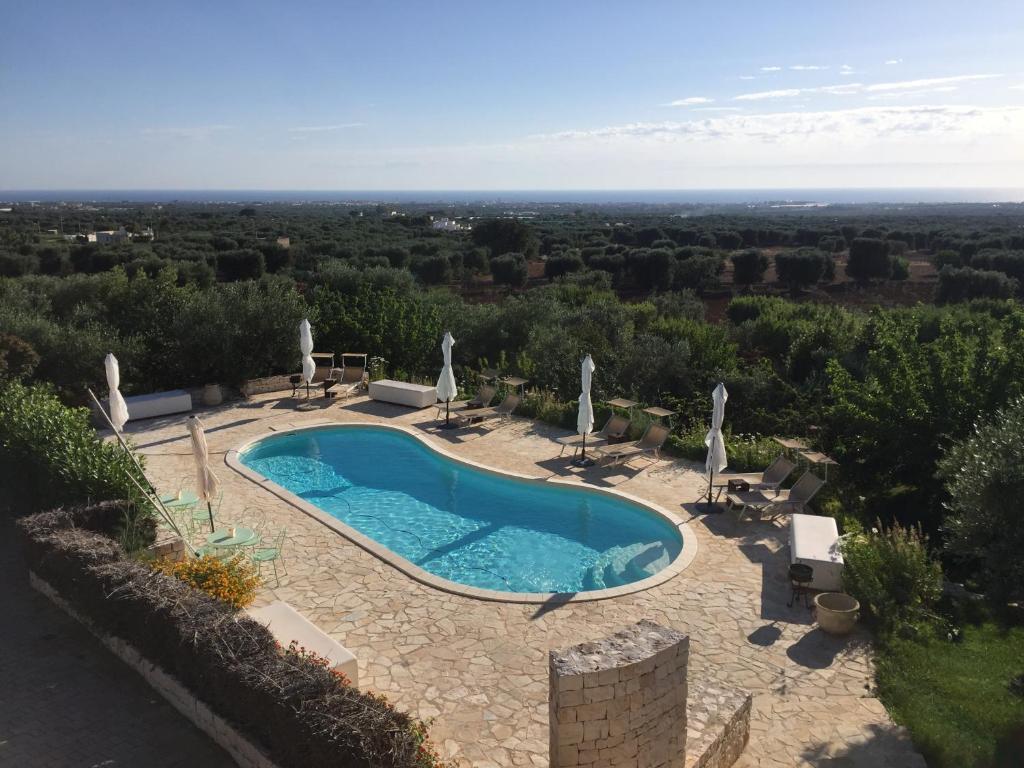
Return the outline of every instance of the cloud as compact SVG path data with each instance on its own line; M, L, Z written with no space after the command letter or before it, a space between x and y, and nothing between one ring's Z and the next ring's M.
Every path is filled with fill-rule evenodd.
M794 71L815 71L828 70L830 67L827 65L793 65L788 68Z
M842 76L849 76L855 74L856 70L851 66L846 64L842 64L838 73Z
M898 90L881 93L877 93L867 96L868 100L876 101L879 100L890 100L906 98L913 98L928 94L953 92L959 90L958 86L952 85L947 86L943 86L913 90Z
M859 92L864 86L860 83L843 83L834 85L805 88L782 89L742 94L733 97L734 100L747 101L754 101L784 98L790 98L808 94L823 93L834 95L846 95Z
M740 75L739 78L741 80L752 80L756 79L756 76L750 75Z
M896 65L904 63L902 58L894 58L896 59L891 59L884 61L885 65Z
M738 112L743 110L739 107L720 107L697 107L692 111L709 112Z
M681 106L689 106L713 103L715 99L701 96L695 96L676 100L663 105L676 107Z
M746 101L754 101L797 97L811 94L850 95L863 93L870 94L905 91L909 95L918 95L925 93L947 92L955 89L955 84L1001 77L1003 75L986 74L982 75L965 75L871 84L866 85L858 82L803 88L780 89L742 94L733 97L733 100Z
M997 78L1003 76L998 74L982 74L978 75L964 75L893 82L873 84L865 87L865 91L872 92L918 89L964 82Z
M1010 91L1011 90L1024 90L1024 83L1020 83L1022 84L1018 84L1009 86Z
M782 70L782 66L762 66L759 71L766 72L776 72Z
M333 124L327 125L305 126L288 128L288 131L294 133L309 133L326 132L361 127L365 124L357 121L349 123Z
M535 140L570 142L645 140L661 142L751 142L769 143L802 142L817 138L831 142L842 141L863 142L869 140L912 137L973 138L986 135L1014 136L1024 130L1024 107L924 106L904 106L886 105L827 111L753 114L733 114L686 121L636 122L593 129L573 130L531 137Z

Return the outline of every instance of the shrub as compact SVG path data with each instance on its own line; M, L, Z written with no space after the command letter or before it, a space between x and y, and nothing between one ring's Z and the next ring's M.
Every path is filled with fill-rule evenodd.
M834 272L834 261L832 256L816 249L800 249L795 251L783 252L778 253L775 257L776 272L778 281L787 285L793 291L813 285L831 276Z
M888 279L892 276L893 266L888 242L877 238L862 237L856 238L851 242L846 271L848 276L860 282L864 282L874 279Z
M936 296L937 303L955 303L980 298L1006 299L1011 297L1018 291L1019 282L1001 272L975 269L971 267L958 268L946 266L939 273L939 281Z
M1024 251L1006 251L982 250L973 256L970 261L970 266L975 269L999 271L1019 281L1024 281Z
M509 253L518 253L527 256L536 256L539 248L538 240L531 226L526 223L516 219L493 219L476 224L473 228L471 237L473 244L489 248L492 256L497 256Z
M734 254L730 257L734 268L734 274L733 279L734 283L744 285L761 282L769 265L768 257L758 250L754 249L749 249Z
M506 253L491 259L490 264L492 274L496 283L506 284L513 287L521 287L526 284L528 277L528 266L525 256L521 253Z
M932 608L942 595L942 571L940 565L930 557L925 536L916 528L905 528L896 523L884 530L879 522L877 527L868 532L845 536L841 541L841 549L845 565L842 578L845 591L857 599L865 616L885 632L930 623L933 618Z
M724 269L724 262L718 255L710 256L697 256L674 263L672 286L674 290L691 289L697 291L709 290L719 286L719 277Z
M892 271L891 278L894 280L905 280L909 278L909 262L904 256L895 256L892 261Z
M0 387L0 470L4 476L2 486L15 494L13 501L27 512L60 505L116 499L128 499L133 503L121 526L120 533L128 546L145 544L144 524L151 510L132 479L142 484L147 483L129 456L115 443L104 442L89 422L89 412L84 408L68 408L44 385L27 386L11 381Z
M740 435L727 432L724 436L728 460L728 471L733 472L758 472L764 470L778 454L778 446L771 438L754 435ZM668 446L671 452L683 458L703 465L706 459L708 449L704 441L708 430L706 424L694 423L689 428L673 434L669 437Z
M231 558L223 559L210 555L195 558L189 557L179 561L159 561L154 566L155 570L174 577L224 602L237 610L247 607L254 601L260 581L254 568L240 552Z
M636 249L629 252L626 258L626 262L635 283L639 288L665 290L672 286L673 272L675 259L671 251L663 250Z
M216 262L218 276L220 280L228 282L256 279L263 275L265 271L265 262L263 253L252 249L242 249L221 252L217 254Z
M418 256L412 261L410 269L417 278L422 282L429 285L443 284L451 281L452 275L452 269L450 260L447 254L439 253L425 256Z
M39 356L30 344L12 334L0 334L0 382L8 379L21 380L28 378L35 369L39 362Z
M743 238L738 232L732 231L719 231L714 234L717 247L726 250L735 250L743 247Z
M124 640L265 749L273 762L283 768L316 768L320 766L350 766L354 768L440 768L441 764L428 740L425 725L390 705L384 697L357 690L308 653L290 653L281 649L265 626L237 613L235 609L178 579L157 572L140 561L128 559L115 543L88 523L88 510L81 510L72 521L64 515L37 515L20 521L29 567L101 631Z
M582 270L585 267L582 259L578 252L573 251L569 251L556 255L550 256L545 263L545 276L551 279Z
M944 481L949 497L944 528L947 534L945 550L979 574L985 587L1001 604L1024 596L1024 510L1020 502L1024 495L1024 398L1018 398L991 418L976 425L973 434L952 445L939 463L939 477Z

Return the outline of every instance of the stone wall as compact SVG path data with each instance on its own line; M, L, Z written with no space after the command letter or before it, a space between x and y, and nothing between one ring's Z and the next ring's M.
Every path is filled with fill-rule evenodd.
M550 652L550 765L554 768L582 766L604 766L608 768L683 768L686 752L687 670L690 638L680 633L645 620L601 640Z

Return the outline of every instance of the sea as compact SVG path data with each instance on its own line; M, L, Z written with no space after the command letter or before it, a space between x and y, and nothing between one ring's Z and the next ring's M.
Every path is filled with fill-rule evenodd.
M605 204L675 204L770 205L801 207L850 204L979 203L1024 203L1024 188L909 188L846 188L622 190L219 190L74 189L54 190L0 190L0 202L16 203L41 202L117 203L121 202L148 203L190 202L195 203L403 203L410 204L527 203L600 205Z

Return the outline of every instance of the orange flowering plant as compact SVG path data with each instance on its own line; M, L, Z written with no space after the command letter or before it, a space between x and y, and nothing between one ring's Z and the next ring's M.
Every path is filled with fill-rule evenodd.
M260 580L255 569L241 553L223 560L207 555L197 558L189 558L179 561L161 560L154 565L155 570L175 577L219 599L238 610L250 605L254 600Z

